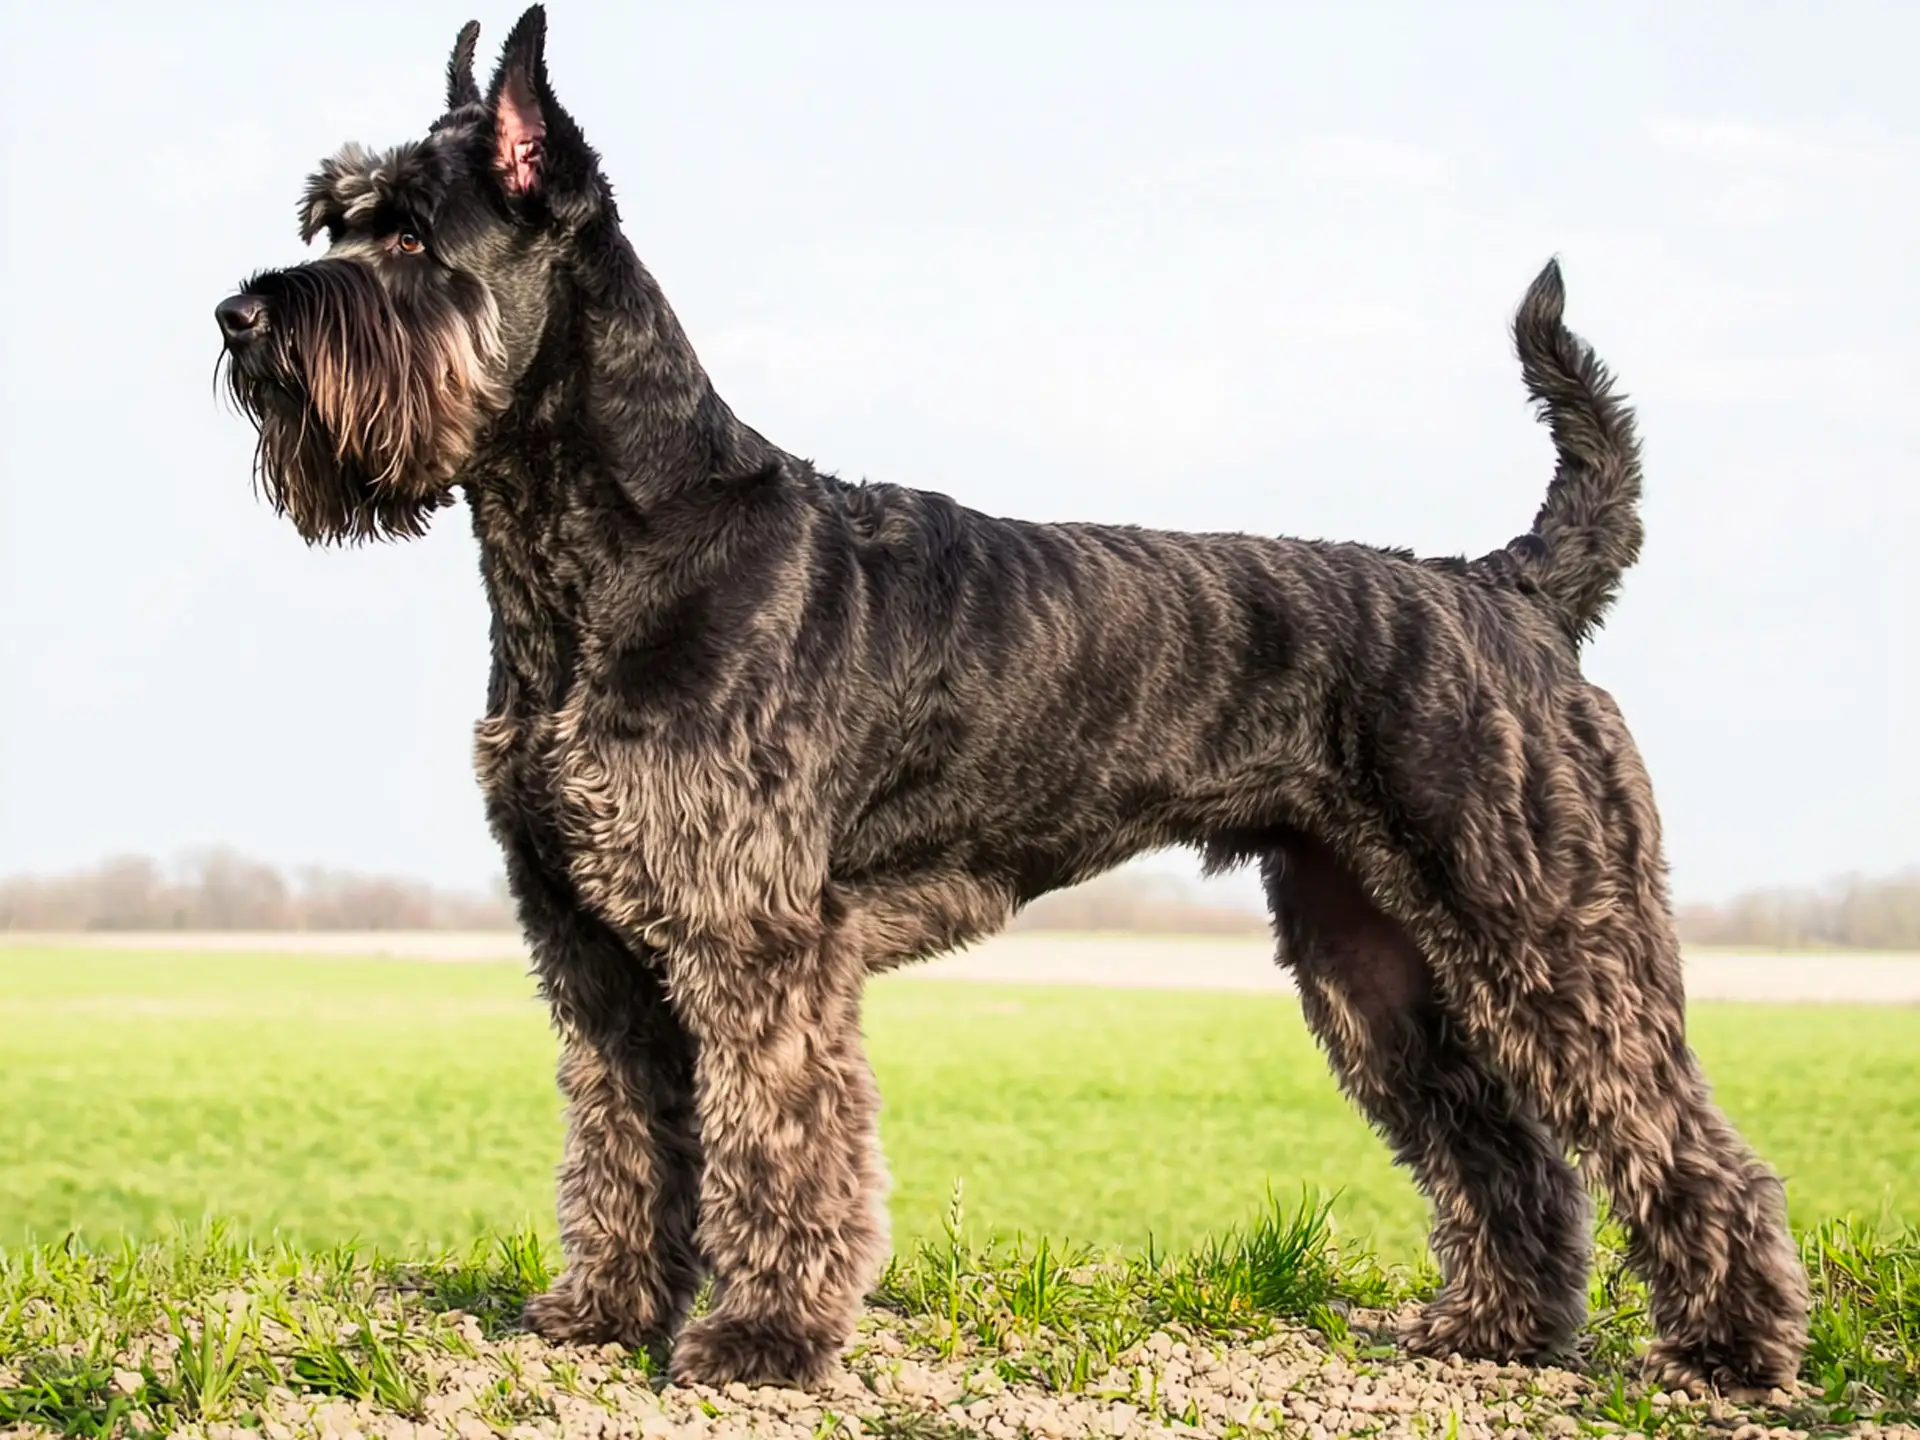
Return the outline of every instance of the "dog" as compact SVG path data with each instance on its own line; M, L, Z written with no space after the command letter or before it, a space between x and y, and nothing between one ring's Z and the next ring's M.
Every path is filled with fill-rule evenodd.
M1593 1217L1573 1152L1627 1227L1657 1332L1645 1363L1663 1385L1743 1389L1792 1383L1807 1338L1808 1290L1778 1180L1716 1108L1689 1042L1654 792L1619 709L1578 664L1642 544L1640 464L1632 416L1590 348L1566 329L1557 263L1527 290L1512 327L1527 390L1552 432L1558 463L1530 532L1471 562L1354 544L994 519L940 494L839 480L765 440L725 405L623 228L598 157L553 92L538 6L515 24L485 92L473 77L478 24L462 29L447 69L446 110L421 139L378 154L351 145L320 165L300 201L300 231L324 256L256 275L216 308L232 396L258 429L256 476L266 498L312 544L412 537L463 493L491 606L492 677L474 741L477 777L560 1042L568 1128L556 1186L565 1268L524 1318L550 1341L667 1346L679 1381L819 1383L836 1365L888 1250L886 1182L859 1013L868 976L994 933L1025 903L1161 846L1191 846L1214 868L1257 862L1306 1017L1338 1080L1425 1192L1443 1285L1401 1336L1410 1353L1534 1360L1561 1353L1584 1321Z

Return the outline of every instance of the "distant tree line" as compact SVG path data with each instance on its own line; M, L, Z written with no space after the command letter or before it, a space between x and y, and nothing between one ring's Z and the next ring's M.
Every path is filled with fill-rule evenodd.
M141 856L117 857L90 869L58 876L0 878L0 930L51 931L499 930L516 928L501 885L489 896L442 891L418 881L305 866L289 876L273 866L222 848L193 853L169 869Z
M121 857L71 874L0 879L0 931L511 930L518 927L501 880L486 895L445 891L415 880L311 867L286 872L227 849L192 852L170 868L141 856ZM1920 951L1920 869L1885 878L1844 880L1822 889L1753 891L1720 905L1686 905L1677 913L1681 937L1689 944L1778 949L1845 948ZM1130 871L1112 873L1032 902L1013 922L1013 931L1097 934L1263 935L1268 929L1264 914L1229 904L1209 903L1176 877Z
M1684 943L1770 950L1847 949L1920 952L1920 868L1883 878L1851 877L1818 889L1766 889L1744 893L1722 904L1691 904L1678 909L1677 925ZM1014 930L1063 932L1254 935L1268 933L1266 916L1246 909L1204 903L1175 877L1118 872L1033 902L1014 923Z
M0 878L0 931L510 930L518 927L502 881L496 880L489 895L451 893L414 880L310 867L288 872L225 848L191 853L170 867L143 856L126 856L65 875ZM1266 930L1261 914L1197 901L1176 878L1123 872L1039 899L1016 920L1013 929L1084 933L1257 934Z
M1122 871L1101 876L1072 888L1045 895L1028 905L1009 927L1015 931L1044 932L1209 935L1265 935L1269 929L1265 914L1244 908L1207 903L1195 897L1189 888L1174 876Z
M1854 948L1872 950L1920 951L1920 868L1883 878L1847 878L1820 889L1777 889L1750 891L1720 905L1694 905L1681 908L1677 916L1680 933L1686 943L1773 949Z

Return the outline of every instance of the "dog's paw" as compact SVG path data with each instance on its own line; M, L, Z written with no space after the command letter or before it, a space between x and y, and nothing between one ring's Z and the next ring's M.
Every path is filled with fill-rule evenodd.
M1668 1390L1680 1390L1702 1398L1714 1393L1740 1404L1754 1404L1764 1402L1776 1389L1791 1393L1797 1386L1791 1360L1737 1362L1724 1354L1711 1353L1706 1346L1672 1339L1658 1339L1649 1346L1641 1366L1646 1379Z
M528 1298L522 1310L522 1327L552 1344L571 1345L618 1344L628 1348L657 1347L665 1338L639 1318L622 1312L583 1291L564 1274L545 1292Z
M1547 1332L1566 1328L1562 1325L1526 1325L1524 1314L1515 1306L1474 1305L1455 1294L1445 1292L1399 1323L1398 1338L1402 1350L1410 1356L1443 1360L1456 1354L1464 1359L1532 1363L1559 1354L1568 1345L1568 1335Z
M834 1340L775 1322L724 1316L711 1316L687 1324L674 1345L668 1372L675 1383L721 1387L730 1383L783 1385L804 1390L818 1388L838 1367L841 1346Z
M1400 1321L1397 1336L1401 1349L1411 1357L1444 1360L1455 1355L1470 1359L1485 1358L1483 1339L1478 1326L1458 1308L1446 1306L1443 1296Z

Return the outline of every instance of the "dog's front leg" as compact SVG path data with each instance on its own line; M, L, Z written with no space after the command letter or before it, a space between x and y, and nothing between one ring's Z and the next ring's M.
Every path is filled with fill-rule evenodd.
M528 1300L524 1320L531 1330L554 1342L664 1347L690 1306L704 1273L695 1240L700 1150L695 1104L693 1042L667 1003L658 967L613 937L598 920L576 909L528 926L540 979L562 1041L557 1075L566 1103L566 1137L555 1190L565 1268L549 1290Z
M491 716L476 727L476 769L543 993L561 1039L558 1081L566 1100L566 1139L557 1177L557 1206L565 1268L549 1290L528 1300L524 1317L529 1328L553 1342L664 1345L689 1309L705 1272L695 1242L700 1162L692 1039L667 999L665 956L621 935L584 904L571 876L550 858L557 847L544 812L544 780L529 762L540 747L513 719Z
M885 1174L877 1137L878 1096L864 1052L860 1022L862 957L852 948L814 937L795 946L755 953L676 957L672 988L675 1006L698 1043L697 1094L705 1161L698 1239L716 1277L712 1311L684 1328L670 1367L675 1380L719 1386L733 1381L816 1385L835 1367L888 1252Z

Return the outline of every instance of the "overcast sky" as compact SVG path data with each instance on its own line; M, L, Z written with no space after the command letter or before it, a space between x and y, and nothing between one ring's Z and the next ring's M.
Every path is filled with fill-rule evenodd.
M1920 86L1920 6L1839 4L745 5L553 1L548 61L557 92L603 155L632 235L734 409L778 443L843 474L942 489L988 512L1356 539L1479 554L1526 528L1551 470L1551 446L1526 409L1504 326L1527 282L1551 254L1564 260L1571 321L1597 344L1639 406L1646 446L1648 548L1587 668L1620 699L1651 765L1683 898L1920 862L1920 405ZM468 765L470 724L484 704L487 618L464 508L413 546L310 553L249 492L250 430L216 399L213 305L252 267L300 259L293 206L306 171L349 138L382 145L419 134L440 109L442 65L468 3L329 4L8 6L0 530L0 872L74 867L113 852L228 842L285 864L313 860L478 886L497 868ZM518 12L481 12L485 64Z

